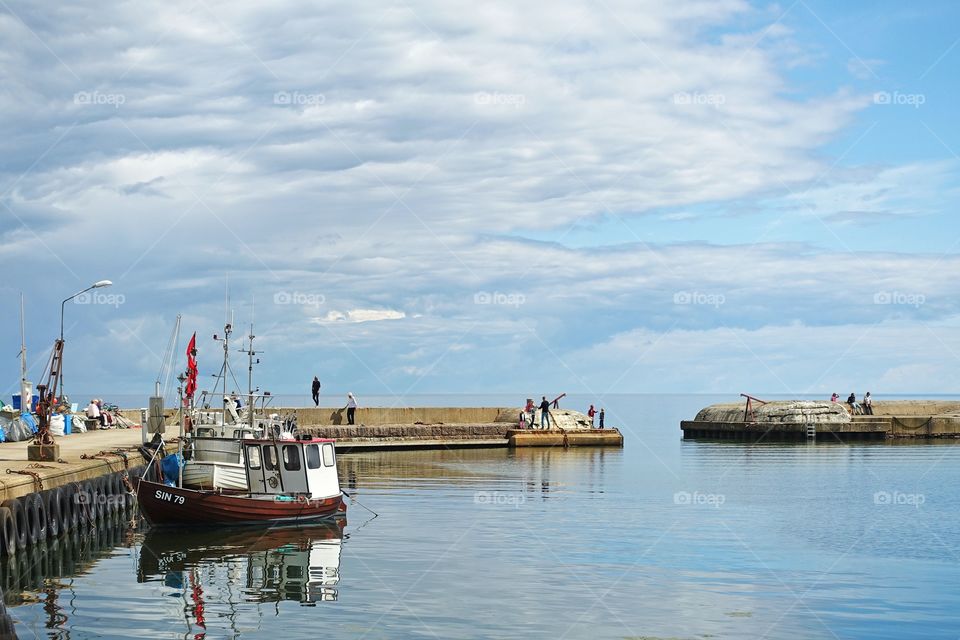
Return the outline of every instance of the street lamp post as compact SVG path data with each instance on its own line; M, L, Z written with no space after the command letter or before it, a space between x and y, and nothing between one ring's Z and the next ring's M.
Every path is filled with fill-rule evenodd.
M61 304L60 331L59 337L55 342L47 369L48 376L44 383L37 386L39 400L37 408L38 428L33 444L27 446L27 454L28 460L38 461L59 460L59 447L55 442L49 428L54 402L57 396L58 390L62 382L62 357L64 342L64 321L65 303L93 289L111 286L112 282L108 280L101 280L63 300Z
M61 306L60 341L63 342L64 338L64 317L65 303L93 289L111 286L113 281L107 280L99 280L91 286L81 291L76 293L62 301Z
M87 292L99 288L108 287L112 285L112 281L108 280L101 280L96 282L92 285L81 291L76 293L62 301L61 305L59 349L61 357L64 343L64 315L66 302L70 301ZM62 366L61 369L61 379L60 381L62 389Z

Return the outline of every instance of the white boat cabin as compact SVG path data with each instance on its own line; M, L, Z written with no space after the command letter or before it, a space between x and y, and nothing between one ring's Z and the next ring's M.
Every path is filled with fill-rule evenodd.
M309 440L243 440L249 491L253 494L280 495L284 494L307 495L312 499L322 499L336 496L341 494L337 470L334 440L317 438Z
M251 429L231 426L226 427L220 426L199 426L194 428L192 436L189 441L191 452L190 459L198 461L237 464L241 464L241 440L253 439L258 437Z

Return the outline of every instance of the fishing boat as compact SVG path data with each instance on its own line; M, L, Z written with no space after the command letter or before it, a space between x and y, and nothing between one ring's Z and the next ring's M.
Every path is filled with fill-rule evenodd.
M336 463L335 442L329 439L312 438L289 441L272 439L242 440L245 472L248 490L235 492L213 489L189 489L174 481L164 482L159 470L160 464L148 463L148 473L138 483L137 496L142 513L151 524L159 526L298 525L324 521L344 514L346 509L339 483Z
M232 377L229 362L229 343L233 325L226 323L222 339L214 336L223 346L223 363L214 386L214 396L222 380L223 411L211 411L205 408L189 408L191 430L187 436L185 455L186 461L182 473L183 486L188 488L237 490L244 491L248 489L244 462L242 442L253 438L294 439L296 432L296 417L267 414L267 404L271 398L269 393L258 394L253 387L252 373L257 353L253 348L254 335L251 327L248 346L240 351L249 357L247 406L238 412L235 405L236 396L227 392L228 377ZM188 359L196 355L195 336L187 350Z

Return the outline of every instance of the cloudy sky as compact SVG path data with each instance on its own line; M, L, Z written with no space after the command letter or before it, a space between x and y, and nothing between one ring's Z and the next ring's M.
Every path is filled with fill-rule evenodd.
M958 225L960 8L950 0L918 3L799 0L780 4L734 0L455 3L412 0L378 3L201 1L55 3L1 0L0 13L0 220L8 392L18 384L18 294L25 292L31 371L38 378L57 331L60 300L105 277L115 284L66 306L66 389L77 394L148 391L178 313L186 335L197 330L203 375L219 367L219 348L210 337L224 325L226 289L237 328L255 320L262 385L278 393L303 393L316 373L330 394L411 394L433 392L662 392L845 393L956 392L960 357Z

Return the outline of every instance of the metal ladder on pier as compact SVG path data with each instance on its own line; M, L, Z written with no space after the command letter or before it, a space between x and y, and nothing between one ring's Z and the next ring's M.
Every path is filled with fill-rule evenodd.
M806 428L806 436L808 440L816 440L816 434L817 436L816 427L816 423L808 421L805 426Z

